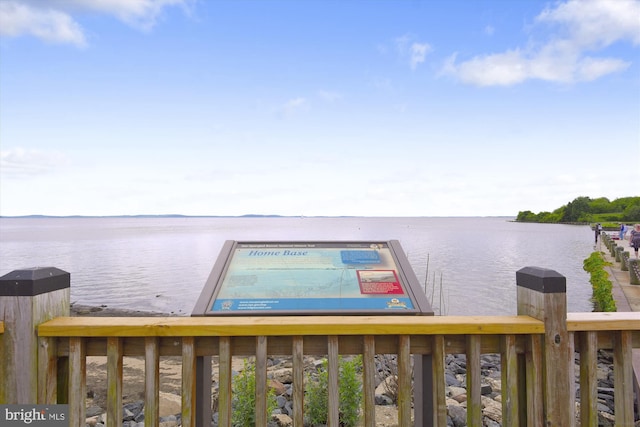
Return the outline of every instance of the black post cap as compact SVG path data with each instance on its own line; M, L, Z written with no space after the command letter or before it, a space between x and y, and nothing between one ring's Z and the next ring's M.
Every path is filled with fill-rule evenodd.
M70 287L70 273L64 271L54 267L36 267L20 270L15 270L1 277L0 278L0 296L33 296Z
M529 266L521 269L516 272L516 281L518 286L534 290L543 293L566 293L566 278L554 270Z

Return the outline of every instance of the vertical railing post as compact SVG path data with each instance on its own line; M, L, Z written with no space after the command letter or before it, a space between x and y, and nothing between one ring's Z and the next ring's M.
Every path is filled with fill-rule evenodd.
M53 267L14 270L0 278L0 319L4 322L5 332L0 337L1 342L0 349L0 404L38 404L38 346L37 328L39 324L56 317L69 315L70 305L70 274Z
M570 427L574 426L575 417L572 410L567 410L574 407L575 396L574 385L574 359L573 350L567 329L566 314L566 278L555 271L536 267L526 267L516 272L517 288L518 314L531 316L544 322L545 328L543 343L543 365L542 363L544 390L544 425L548 427L557 426ZM533 385L526 384L529 390Z

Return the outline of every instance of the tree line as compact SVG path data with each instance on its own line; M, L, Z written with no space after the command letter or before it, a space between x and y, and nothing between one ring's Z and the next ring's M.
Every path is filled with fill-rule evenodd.
M605 222L619 222L640 223L640 197L629 197L619 198L612 201L604 197L593 199L587 197L581 196L551 212L544 212L534 213L530 211L519 211L516 221L527 222L556 223L582 223Z

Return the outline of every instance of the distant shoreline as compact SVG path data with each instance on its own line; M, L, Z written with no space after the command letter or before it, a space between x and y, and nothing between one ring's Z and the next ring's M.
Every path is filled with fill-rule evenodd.
M193 215L171 214L143 214L139 215L40 215L0 216L0 219L6 218L17 219L61 219L68 218L72 219L93 218L140 218L144 219L161 218L256 218L348 218L515 218L515 215L498 215L458 216L454 215L446 216L378 216L346 215L335 216L327 215L280 215L258 214L230 215ZM526 221L513 221L516 222L528 222Z

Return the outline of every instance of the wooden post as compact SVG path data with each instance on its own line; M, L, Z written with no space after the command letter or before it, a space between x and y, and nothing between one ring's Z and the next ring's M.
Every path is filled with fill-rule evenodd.
M70 274L53 267L39 267L30 269L16 270L0 277L0 318L4 323L5 332L0 337L1 342L0 349L0 404L38 404L38 345L37 328L39 324L59 316L68 316L70 311Z
M536 267L526 267L516 272L517 288L518 314L530 316L545 322L545 332L543 342L543 359L544 421L546 427L558 426L565 427L573 427L575 422L573 411L567 408L574 408L575 395L574 386L574 356L567 328L566 317L566 278L553 270ZM534 389L540 385L532 384L527 384L527 389Z

